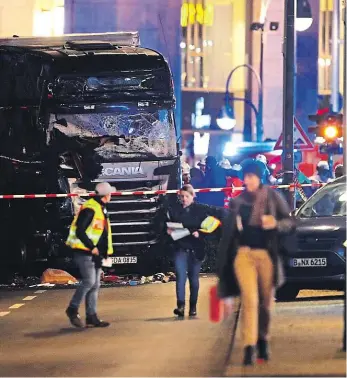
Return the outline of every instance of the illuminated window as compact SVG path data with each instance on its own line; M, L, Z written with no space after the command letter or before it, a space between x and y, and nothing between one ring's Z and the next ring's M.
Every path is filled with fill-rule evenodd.
M230 71L232 64L232 58L233 5L231 0L183 0L181 11L181 17L182 39L180 44L182 61L182 70L181 83L183 88L218 88L218 91L225 86L226 77Z
M34 12L33 33L34 36L58 36L64 34L64 6L57 6L50 10L37 10Z
M210 134L208 133L203 133L201 134L197 132L195 132L194 135L194 154L197 155L207 155L209 146Z
M53 12L53 35L57 36L65 34L64 33L64 7L55 7L52 12Z
M332 27L333 9L333 4L332 0L320 0L320 11L319 48L318 71L318 76L319 94L331 94L331 61L332 57L331 52Z

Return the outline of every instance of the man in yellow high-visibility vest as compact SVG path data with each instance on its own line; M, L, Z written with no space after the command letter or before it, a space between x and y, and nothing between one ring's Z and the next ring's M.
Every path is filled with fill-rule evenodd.
M84 326L78 311L81 303L85 298L86 306L86 327L108 327L109 323L99 319L97 315L97 302L100 285L101 275L102 259L113 253L112 240L112 236L109 219L106 208L106 204L111 201L111 193L117 191L108 182L98 183L95 190L97 195L84 203L75 217L71 225L69 234L66 244L72 249L74 261L79 269L82 278L82 282L78 287L69 304L66 313L72 325L80 328Z

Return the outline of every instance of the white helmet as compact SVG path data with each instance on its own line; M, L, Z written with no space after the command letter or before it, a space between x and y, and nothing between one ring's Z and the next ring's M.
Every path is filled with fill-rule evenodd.
M259 161L260 161L266 165L267 165L267 157L266 159L265 155L259 154L256 156L256 160Z
M321 161L317 164L317 169L328 170L330 169L329 166L328 162L323 160Z

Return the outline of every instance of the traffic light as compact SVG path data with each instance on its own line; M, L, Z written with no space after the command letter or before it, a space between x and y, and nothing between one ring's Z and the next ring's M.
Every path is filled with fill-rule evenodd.
M309 118L311 121L315 121L317 125L309 128L309 132L314 133L318 137L323 138L326 143L331 143L335 141L343 136L343 131L342 126L343 118L342 114L324 114L320 115L310 115Z

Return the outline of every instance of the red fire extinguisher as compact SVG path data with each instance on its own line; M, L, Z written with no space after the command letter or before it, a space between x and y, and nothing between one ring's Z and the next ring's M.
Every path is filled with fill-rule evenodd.
M220 312L221 305L221 301L218 295L217 286L217 285L213 286L212 286L210 290L210 320L213 322L219 322L220 320L221 310Z

